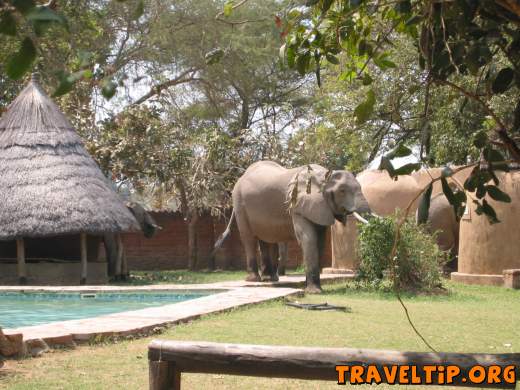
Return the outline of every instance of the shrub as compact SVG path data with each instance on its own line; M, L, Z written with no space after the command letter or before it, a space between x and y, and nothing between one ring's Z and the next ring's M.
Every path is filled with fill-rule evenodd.
M417 226L413 220L407 220L401 228L401 234L397 249L395 264L395 279L396 287L402 290L413 291L421 290L425 291L432 290L441 285L442 277L442 266L446 261L445 253L439 249L433 236L424 230L423 226ZM391 265L390 256L394 240L397 216L392 217L376 218L371 219L368 224L360 226L358 251L360 259L359 276L360 280L376 288L385 288L384 277L390 270Z

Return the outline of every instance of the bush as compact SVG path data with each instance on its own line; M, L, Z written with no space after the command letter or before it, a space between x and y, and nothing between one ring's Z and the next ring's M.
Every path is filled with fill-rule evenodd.
M400 290L415 291L421 290L430 291L441 285L442 279L442 266L446 261L446 254L439 249L433 236L424 230L422 226L417 226L413 220L407 220L401 228L401 235L398 245L395 263L395 284ZM359 242L358 249L360 260L359 279L367 284L377 288L385 288L384 278L385 274L389 273L391 265L390 256L394 241L397 216L392 217L374 218L366 224L359 227Z

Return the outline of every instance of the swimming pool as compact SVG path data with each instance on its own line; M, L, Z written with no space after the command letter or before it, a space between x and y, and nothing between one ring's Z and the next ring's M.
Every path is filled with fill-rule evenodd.
M0 292L0 328L15 328L68 320L81 319L103 315L166 305L172 304L209 295L214 292L206 291L184 291L178 292L130 292L74 293L51 293L29 292Z

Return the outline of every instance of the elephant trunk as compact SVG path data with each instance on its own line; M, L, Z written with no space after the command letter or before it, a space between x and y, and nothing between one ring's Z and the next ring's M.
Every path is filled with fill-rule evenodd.
M366 215L371 215L372 213L370 206L369 206L368 202L361 191L359 191L359 192L356 196L356 208L355 212L359 215L361 216Z

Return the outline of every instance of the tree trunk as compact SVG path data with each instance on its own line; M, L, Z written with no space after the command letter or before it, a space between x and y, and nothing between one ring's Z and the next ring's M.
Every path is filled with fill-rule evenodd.
M199 218L196 212L192 214L192 215L188 222L188 250L189 266L189 270L195 270L197 266L197 254L198 250L197 245L197 223Z
M191 270L195 270L197 265L197 238L196 231L197 223L199 218L198 213L196 209L191 209L189 204L188 199L186 192L186 187L183 179L178 177L175 181L175 184L180 195L180 203L181 211L183 215L185 220L188 224L188 268Z

